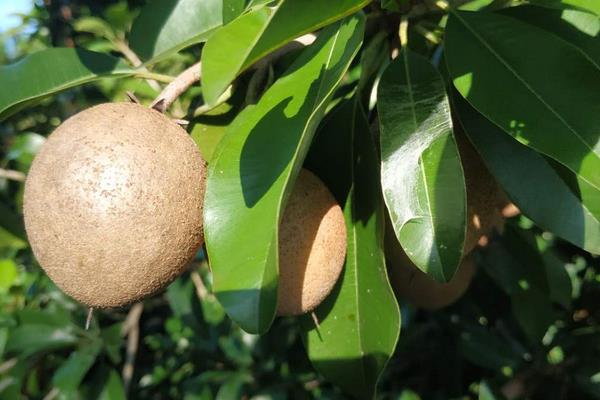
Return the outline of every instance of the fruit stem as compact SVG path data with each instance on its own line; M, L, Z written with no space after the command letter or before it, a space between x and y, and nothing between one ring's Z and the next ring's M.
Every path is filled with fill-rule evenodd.
M138 302L130 309L122 328L122 335L128 337L126 349L125 362L122 371L122 375L123 385L126 393L128 393L130 388L134 372L135 360L139 344L140 329L139 324L144 307L142 302Z
M198 62L185 70L172 80L163 90L151 105L151 108L164 113L169 106L185 91L194 84L200 80L201 72L201 63Z
M85 329L86 331L89 330L93 316L94 308L92 307L91 306L88 310L88 312L85 325Z

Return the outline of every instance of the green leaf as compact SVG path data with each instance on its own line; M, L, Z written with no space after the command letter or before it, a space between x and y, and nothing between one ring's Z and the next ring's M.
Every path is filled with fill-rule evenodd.
M88 32L100 37L103 37L111 41L115 39L115 33L113 29L110 24L100 18L96 17L81 17L73 24L73 28L77 31L82 32Z
M502 14L518 19L524 22L538 27L554 34L565 40L576 47L587 57L600 68L600 17L591 13L569 9L563 10L549 9L526 5L518 7L512 7L502 10Z
M101 392L97 399L98 400L126 400L127 396L126 396L124 387L119 374L115 370L111 369L106 380Z
M530 2L535 4L539 6L561 9L575 9L587 11L600 15L600 3L596 0L530 0Z
M108 76L125 76L134 73L121 59L105 54L82 49L64 48L50 48L29 55L14 64L4 66L0 66L0 109L0 122L26 106L32 105L46 96Z
M523 362L521 353L504 337L481 326L472 324L462 324L460 336L458 343L459 349L465 358L474 364L488 369L499 370L508 367L515 369Z
M459 91L477 110L520 142L560 162L595 188L600 189L600 151L597 128L600 124L600 114L596 106L600 103L600 69L579 50L562 39L544 30L503 15L488 13L458 12L451 12L446 30L446 59L450 75Z
M585 182L572 179L565 181L571 171L564 171L561 175L546 158L516 141L476 111L460 96L456 95L452 97L454 109L469 138L483 158L486 165L511 199L523 213L541 227L590 252L600 255L600 192Z
M203 94L207 104L214 104L235 78L239 74L261 58L302 34L310 32L353 13L365 6L371 0L338 0L334 1L308 0L299 1L291 0L281 0L276 6L256 8L242 15L215 33L208 41L204 47L202 61Z
M387 277L383 248L383 205L378 177L378 163L375 144L372 140L367 120L356 98L340 105L321 130L321 134L334 136L338 139L328 142L345 150L352 156L345 165L337 161L331 163L328 175L322 175L326 184L331 187L339 200L349 178L351 185L345 201L344 212L348 235L347 257L343 272L332 293L316 310L317 327L310 316L305 316L302 321L308 355L314 367L330 381L357 398L373 398L379 378L395 348L400 331L400 312ZM340 178L333 178L336 172ZM321 139L321 144L328 141Z
M546 274L550 291L550 297L552 301L561 305L566 309L570 309L572 300L573 290L573 284L566 268L566 263L561 260L552 247L542 251L540 244L543 240L541 237L537 237L538 249L541 254L544 261L544 266L546 270Z
M206 41L211 34L223 24L223 0L153 0L146 5L134 22L130 34L130 46L146 64L152 63L175 53L191 45Z
M232 373L220 387L214 400L221 400L238 399L243 398L243 393L244 385L252 381L252 377L247 373L242 372Z
M8 342L6 348L6 352L22 353L26 355L35 353L41 351L59 349L72 346L77 342L77 338L70 327L57 327L49 325L32 323L19 326L11 330Z
M0 290L6 290L10 288L14 282L17 276L17 266L13 259L0 259Z
M378 91L378 107L381 131L381 177L384 197L396 235L409 258L422 270L438 281L447 282L453 277L462 257L466 228L466 195L464 177L457 146L453 135L450 108L442 77L428 60L404 48L398 58L389 65L381 78Z
M247 0L223 0L223 24L226 24L238 17L245 10L246 6Z
M512 308L512 313L532 344L539 344L549 326L553 323L556 318L550 298L550 289L543 258L538 249L537 243L531 232L516 229L509 224L502 239L491 242L483 252L485 270L501 287L510 296Z
M85 376L94 363L102 347L98 340L93 342L84 344L78 349L72 352L66 361L57 369L52 378L52 385L59 390L61 394L68 396L73 396L74 392L78 389Z
M197 145L203 157L203 159L210 163L214 152L229 126L242 108L242 104L244 99L241 91L236 91L232 99L225 103L221 104L208 112L195 118L191 122L190 131L190 135Z
M9 206L2 202L0 202L0 227L1 227L17 238L24 240L27 239L26 235L23 221L22 217L12 210Z
M259 333L268 329L274 317L277 296L278 238L277 228L287 195L292 188L317 125L324 113L327 101L339 83L361 44L364 30L364 16L358 15L342 21L321 32L317 41L303 52L284 77L280 78L263 96L256 106L247 107L235 120L220 143L209 169L205 205L206 244L214 276L214 291L231 318L248 332ZM240 242L240 237L252 240Z

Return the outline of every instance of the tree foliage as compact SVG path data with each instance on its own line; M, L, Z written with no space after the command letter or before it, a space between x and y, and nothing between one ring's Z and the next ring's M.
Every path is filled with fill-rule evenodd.
M600 210L600 10L594 1L578 0L422 0L119 0L101 1L71 0L36 3L19 28L0 34L0 369L0 398L125 399L339 398L428 399L600 398L599 298ZM177 97L166 113L190 121L187 128L209 166L205 212L206 245L189 267L164 293L126 309L96 310L86 330L87 310L62 293L41 271L28 245L21 218L24 180L34 156L53 129L72 114L100 102L127 101L127 92L149 106L165 86L192 65L201 80ZM343 274L329 297L309 316L275 319L278 273L278 223L298 173L304 166L321 178L342 207L349 237ZM439 283L450 281L468 254L477 261L476 278L457 303L436 311L423 310L394 294L387 270L395 267L394 246L420 271ZM472 170L521 212L501 223L505 228L484 233L477 248L471 252L474 194ZM466 147L480 160L469 164ZM485 198L486 206L496 209L496 199Z

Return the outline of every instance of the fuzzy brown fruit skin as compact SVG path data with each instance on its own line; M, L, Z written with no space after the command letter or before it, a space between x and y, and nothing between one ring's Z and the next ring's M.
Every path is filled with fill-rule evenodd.
M301 170L284 212L279 229L279 281L277 314L281 316L300 315L313 310L326 298L333 288L343 268L346 252L346 229L343 212L328 189L314 174L307 170Z
M161 290L182 273L203 242L203 207L205 171L204 163L193 141L184 130L159 112L131 103L107 103L90 108L75 115L64 122L52 133L32 164L25 186L24 201L25 224L29 240L36 258L49 277L67 294L90 307L118 307L137 301Z
M447 283L439 283L428 276L416 267L410 260L401 248L392 231L388 229L386 233L385 244L390 283L397 297L408 301L418 307L432 311L448 306L457 301L467 290L473 278L475 271L473 256L469 255L463 259L453 278Z

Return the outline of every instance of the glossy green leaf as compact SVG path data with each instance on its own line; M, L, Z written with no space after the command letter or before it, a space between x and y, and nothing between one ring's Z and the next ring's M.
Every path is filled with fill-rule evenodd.
M280 78L263 96L257 105L248 107L238 116L219 145L209 169L205 207L205 224L206 242L214 277L214 291L230 317L245 330L252 333L263 332L270 326L275 314L277 294L278 242L277 228L286 197L292 188L317 125L324 113L327 102L340 81L361 44L364 30L364 16L357 15L323 30L315 43L303 51L284 77Z
M596 0L530 0L530 2L540 6L561 9L569 8L588 11L600 15L600 3Z
M52 378L52 383L54 387L58 389L61 394L65 396L73 396L87 373L94 363L101 349L101 342L96 342L86 343L76 350L71 353L66 361L57 369Z
M383 248L384 213L378 174L379 168L375 144L372 139L367 120L357 100L353 99L339 105L320 133L335 136L337 140L328 142L346 150L350 155L345 165L337 160L330 165L327 175L319 174L340 200L348 179L351 185L344 206L344 212L348 237L347 257L342 274L331 295L316 309L317 327L310 316L305 316L302 321L308 355L314 367L329 381L333 382L349 394L357 398L366 399L374 397L378 380L395 348L400 331L400 312L387 277ZM338 174L341 178L335 179L333 174Z
M242 91L236 91L233 96L228 102L221 104L213 109L191 120L190 135L197 145L204 159L209 163L218 144L237 115L243 108L244 97Z
M576 47L581 51L594 63L600 68L600 16L582 11L570 9L563 10L551 9L526 5L518 7L511 7L502 11L502 14L518 19L526 23L531 24L550 32L565 40Z
M549 160L538 153L522 145L476 111L462 98L456 94L453 98L454 108L465 131L485 162L488 168L511 199L523 213L543 228L548 230L578 246L592 253L600 254L600 191L581 180L573 179L573 174L565 170L560 175ZM570 173L571 181L564 181Z
M481 113L520 142L560 162L596 188L600 189L600 149L598 145L600 120L597 104L600 104L600 69L578 49L562 39L544 30L500 14L463 12L457 11L451 13L446 30L446 59L450 75L459 92Z
M459 265L462 255L466 229L466 197L464 177L457 146L453 135L450 108L442 77L428 60L404 48L398 58L387 67L378 86L378 106L381 134L381 177L384 197L396 235L406 253L417 266L438 281L449 281Z
M245 10L246 6L247 0L223 0L223 24L226 24L236 18Z
M282 0L277 5L270 7L266 6L254 9L244 14L221 29L210 38L203 49L202 67L203 85L203 95L208 104L214 104L236 76L264 56L304 33L310 32L353 13L365 6L371 0L338 0L334 1L308 0L299 1L293 0Z
M45 97L67 89L100 79L107 76L126 76L133 72L121 59L105 54L82 49L64 48L50 48L29 55L16 63L0 67L0 121L15 113L24 107L31 105Z
M130 35L130 46L143 61L151 63L175 53L188 46L205 41L218 28L223 24L223 0L151 0L142 10L140 14L134 21Z

